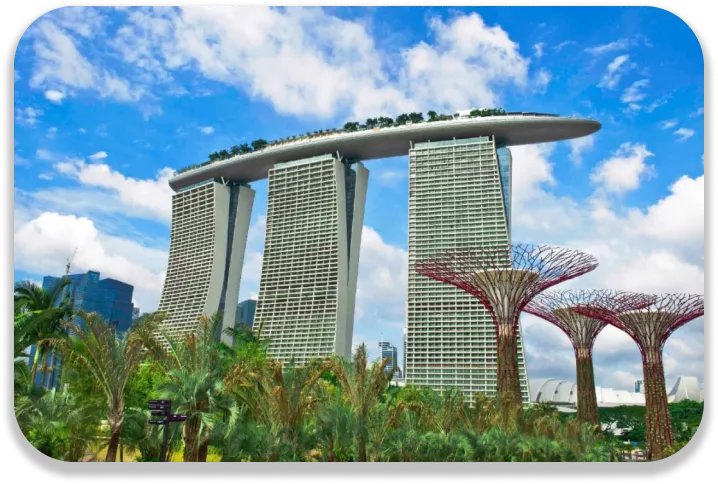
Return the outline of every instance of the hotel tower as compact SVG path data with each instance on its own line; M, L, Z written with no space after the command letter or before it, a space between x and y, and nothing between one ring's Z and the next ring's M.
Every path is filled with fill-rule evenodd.
M163 326L163 332L173 339L194 329L200 316L223 312L222 329L232 328L234 324L244 255L251 213L255 192L246 184L213 179L177 190L172 200L172 225L168 267L158 311L169 316ZM229 343L232 338L222 332L222 341Z
M412 270L416 262L439 253L470 247L505 246L511 243L510 228L511 153L508 148L497 146L492 136L481 137L446 141L415 143L409 152L409 217L407 327L405 375L407 383L431 387L437 391L450 387L460 388L468 397L475 392L494 395L496 387L496 337L491 315L476 298L454 286L435 281ZM519 364L523 400L528 402L528 390L521 334L519 330Z
M368 177L368 172L361 163L352 164L335 155L321 155L301 160L276 164L269 172L269 197L266 226L266 234L258 302L253 329L262 328L262 335L270 340L269 355L281 361L302 364L314 357L322 357L333 354L350 358L360 244Z

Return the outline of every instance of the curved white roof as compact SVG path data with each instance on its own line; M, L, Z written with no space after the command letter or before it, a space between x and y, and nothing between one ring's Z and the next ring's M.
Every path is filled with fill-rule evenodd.
M511 115L416 123L407 125L354 132L344 132L280 143L264 149L213 163L178 174L170 180L170 186L176 190L213 178L223 177L228 179L252 182L267 178L269 169L277 163L303 159L324 154L339 152L344 158L360 160L395 157L407 154L411 143L448 140L493 135L498 144L509 146L566 140L586 136L600 130L601 124L591 119L558 116L517 114Z
M577 395L577 385L572 382L550 378L531 380L529 384L529 391L531 402L535 403L546 402L552 403L558 406L576 405ZM618 389L599 387L595 387L598 407L611 407L625 405L636 405L645 406L645 394ZM677 402L687 399L698 401L703 401L703 396L697 377L681 376L676 381L673 387L668 393L668 403Z
M686 399L698 401L703 401L702 394L698 380L696 377L686 376L680 376L676 381L673 387L668 394L668 402L679 402Z

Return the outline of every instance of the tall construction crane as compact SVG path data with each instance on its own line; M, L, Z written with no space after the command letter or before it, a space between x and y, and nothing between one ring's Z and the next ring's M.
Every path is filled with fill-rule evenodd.
M72 261L77 251L77 247L76 247L73 252L71 256L67 259L66 267L66 271L65 275L66 277L69 276L70 269Z

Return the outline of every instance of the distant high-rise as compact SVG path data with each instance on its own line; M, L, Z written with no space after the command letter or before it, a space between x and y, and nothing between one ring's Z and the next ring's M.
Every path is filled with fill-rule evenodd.
M407 351L408 331L406 327L406 325L403 329L403 365L402 367L403 371L403 375L404 379L406 377Z
M167 314L168 318L163 325L164 332L172 337L193 331L201 315L210 316L218 312L223 313L222 329L234 327L241 272L253 201L255 192L246 184L222 179L218 181L212 179L178 190L172 200L172 225L168 267L158 311ZM221 331L222 341L229 343L230 338Z
M407 312L407 346L404 372L407 383L428 386L439 392L448 387L460 388L468 398L476 391L494 396L496 389L496 335L491 316L479 301L457 287L439 282L418 274L414 269L416 262L439 253L470 247L506 246L510 244L511 153L507 148L496 145L493 136L444 141L415 143L409 153L409 237L408 254L409 270ZM521 335L519 330L519 370L523 401L527 403L529 398Z
M643 393L644 391L644 381L642 380L636 380L634 384L634 389L636 393Z
M247 326L251 328L253 326L257 303L257 300L248 299L238 304L235 319L235 326L242 325Z
M75 310L81 310L87 313L97 313L110 325L116 327L119 333L125 332L130 326L132 322L133 307L132 302L133 286L115 279L108 278L100 279L100 273L95 271L89 271L83 274L74 274L67 276L70 282L65 288L60 298L69 297ZM53 371L49 372L43 383L39 371L36 380L36 384L42 384L50 389L57 386L61 361L56 353L48 355ZM51 290L65 277L44 276L42 286L46 290ZM29 360L31 364L34 358L35 347L32 347ZM77 317L75 321L78 325L83 323Z
M395 377L400 377L401 370L398 366L398 355L397 348L388 342L382 341L379 343L380 357L381 362L386 359L390 359L385 369L385 373L387 373L393 369L395 369L395 374L398 373Z
M264 324L263 335L270 340L269 354L280 361L301 364L312 358L335 354L350 358L358 264L368 173L361 163L351 165L337 156L328 154L274 165L269 171L269 198L266 223L266 234L256 315L254 321L255 330Z

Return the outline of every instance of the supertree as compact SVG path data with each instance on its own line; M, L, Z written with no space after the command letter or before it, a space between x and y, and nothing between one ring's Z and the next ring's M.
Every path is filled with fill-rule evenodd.
M416 271L433 279L454 285L477 298L490 313L496 329L497 355L497 392L513 404L520 405L521 399L518 365L517 336L520 313L533 297L545 289L593 270L597 267L597 261L593 256L574 250L552 246L519 244L500 247L467 248L440 254L416 264Z
M573 308L592 304L599 301L617 314L644 308L651 304L652 298L646 295L621 291L601 290L565 290L563 291L550 291L539 294L524 307L524 311L539 317L555 325L568 336L574 349L576 364L577 386L577 419L592 425L599 425L599 418L595 387L592 354L593 346L598 335L608 323L576 312Z
M589 317L597 318L622 330L634 340L640 349L643 366L646 406L646 426L647 458L651 460L658 460L666 456L667 449L673 446L672 424L669 413L662 356L664 345L669 336L678 328L704 314L704 295L686 294L663 294L655 297L651 305L643 309L622 313L616 311L607 300L603 300L585 305L577 306L574 310Z

